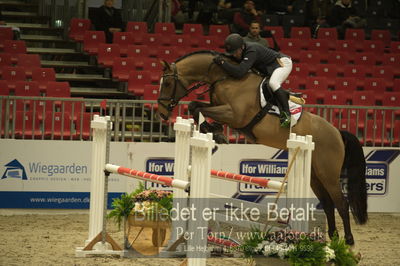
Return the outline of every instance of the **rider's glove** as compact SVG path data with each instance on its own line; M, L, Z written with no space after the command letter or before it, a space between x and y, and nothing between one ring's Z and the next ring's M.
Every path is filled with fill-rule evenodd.
M222 65L224 62L224 58L223 60L222 56L219 55L213 58L213 62L218 65Z

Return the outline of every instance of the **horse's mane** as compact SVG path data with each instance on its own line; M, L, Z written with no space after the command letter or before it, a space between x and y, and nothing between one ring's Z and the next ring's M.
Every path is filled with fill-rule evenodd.
M193 55L202 54L210 54L214 56L221 54L220 52L211 50L201 50L197 51L191 52L178 58L175 62L178 62L184 59Z

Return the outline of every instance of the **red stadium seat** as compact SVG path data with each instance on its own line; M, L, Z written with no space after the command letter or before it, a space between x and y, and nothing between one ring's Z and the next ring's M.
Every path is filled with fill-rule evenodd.
M15 125L14 131L15 133L15 137L19 139L20 138L25 139L30 138L34 138L38 139L42 136L41 125L37 115L36 113L34 117L32 111L16 111L15 118L14 117Z
M147 71L131 71L129 74L128 87L128 91L132 93L136 96L143 96L144 94L145 85L147 85L151 84L150 73Z
M383 93L383 97L382 102L383 106L397 106L398 108L400 101L400 91L398 92L385 92Z
M70 114L65 112L64 113L60 112L46 112L46 114L44 120L44 134L45 138L50 139L70 139L72 136L73 122L71 118L70 119Z
M296 63L294 64L293 65L291 75L293 75L299 77L304 78L308 76L309 76L310 72L310 68L308 63Z
M354 96L350 99L352 99L352 103L353 105L368 106L374 106L375 104L375 95L374 91L368 91L364 90L366 91L354 91L352 95Z
M0 53L0 76L1 74L1 68L5 66L12 66L11 55L12 54L6 53Z
M331 88L335 86L335 81L339 73L338 70L337 65L333 64L320 64L316 66L316 76L321 77L327 77L328 87L332 87Z
M399 145L400 143L400 120L396 120L398 121L395 121L393 131L393 135L391 136L391 140L394 145Z
M350 56L348 52L340 51L329 51L327 55L327 63L331 64L335 64L339 66L338 67L342 69L344 65L347 65L350 61Z
M86 140L90 139L90 135L91 129L90 124L92 120L94 115L98 113L89 113L83 112L78 118L76 122L75 121L76 127L76 132L74 136L74 139L81 139Z
M365 128L365 130L361 130L362 134L364 135L361 142L365 145L374 145L372 146L386 144L388 143L386 131L384 124L382 120L367 120L367 124Z
M0 27L0 39L1 41L8 40L13 40L13 32L11 27Z
M84 35L83 45L84 51L90 54L91 55L97 55L99 46L101 43L105 43L105 35L104 31L86 31Z
M39 84L35 81L17 81L15 84L15 95L18 96L36 96L36 97L40 96L40 91L38 85Z
M209 35L212 36L218 36L222 38L224 38L230 34L230 30L228 25L210 25L209 30Z
M400 64L400 53L396 54L385 54L383 55L382 64L385 65L397 66L397 68Z
M128 48L127 57L149 57L149 50L147 46L143 45L129 45Z
M364 65L345 65L343 68L343 73L344 77L352 77L356 79L356 83L357 87L359 87L363 86L364 82L365 77L366 79L367 73L367 69L368 67Z
M285 39L281 41L280 40L279 45L283 53L291 54L298 53L298 51L302 49L303 43L304 43L303 40L297 39Z
M148 31L147 23L145 22L140 22L128 21L126 28L126 31L129 32L134 32L135 34L140 33L147 33Z
M338 33L336 28L320 28L318 29L317 38L320 39L326 39L332 41L336 41L338 38Z
M284 31L282 27L280 26L264 26L263 30L270 31L271 33L278 42L282 39L284 38Z
M353 53L356 52L357 49L356 42L355 40L337 40L336 43L336 51L341 51ZM362 49L362 48L363 47L359 48Z
M364 29L359 29L347 28L345 34L345 39L348 40L354 40L363 42L366 38L365 37L365 33Z
M18 96L23 96L27 97L28 96L37 97L41 96L39 86L37 82L33 81L30 82L26 81L17 81L15 84L15 95ZM33 110L34 101L32 100L21 100L17 101L17 110Z
M289 75L289 76L285 81L283 84L283 87L288 90L294 90L296 91L300 89L299 80L301 78L295 75Z
M310 72L315 73L317 69L317 65L321 63L321 57L320 53L312 51L305 51L301 50L299 54L299 62L301 63L305 63L309 64L309 68Z
M224 40L218 36L203 36L199 38L199 47L200 47L207 50L218 50L222 45L223 47Z
M155 33L166 34L176 34L175 24L170 22L156 22L154 31Z
M324 103L324 104L333 105L346 105L347 103L347 95L348 93L344 91L329 91L325 94Z
M134 34L131 32L115 32L113 35L113 42L114 44L118 44L120 49L120 54L126 56L128 51L128 46L134 43Z
M335 127L336 125L338 129L341 130L347 131L352 133L355 135L357 135L358 129L357 124L355 119L350 119L345 118L341 119L336 119L335 123L334 121Z
M3 80L12 81L23 81L26 79L25 68L23 67L2 67L2 78Z
M335 81L335 91L345 91L349 92L354 91L357 89L357 82L355 78L353 77L337 77Z
M200 36L204 35L203 28L202 24L194 24L186 23L183 25L183 29L182 33L185 35L190 35L194 37Z
M379 40L383 42L386 47L389 47L391 42L391 34L389 30L384 30L372 29L371 32L371 40Z
M17 57L17 66L22 67L24 67L26 72L25 73L27 77L32 77L32 72L34 68L40 68L41 66L41 62L40 58L38 54L18 54Z
M56 80L56 76L54 68L43 68L37 67L39 68L34 68L32 72L32 80L35 81L41 82L42 81L54 81Z
M156 47L160 46L161 40L163 39L163 35L161 34L150 34L150 33L144 36L143 45L154 47ZM151 48L150 51L148 52L151 52Z
M5 40L4 43L4 52L7 53L11 54L11 59L13 63L17 63L17 55L20 54L25 54L27 51L25 41L17 40Z
M112 77L120 81L125 81L125 82L129 80L129 72L133 69L135 68L134 58L133 57L130 57L126 58L116 58L113 63L112 72Z
M308 41L308 50L319 51L317 52L326 53L330 48L330 43L333 43L332 49L334 49L335 45L335 43L329 40L323 39L313 39Z
M115 58L119 58L120 56L120 48L118 44L109 44L103 43L99 45L98 50L98 55L97 60L99 64L104 66L107 67L112 67Z
M400 54L400 41L394 41L390 43L390 52L394 54Z
M47 83L46 92L46 96L49 97L54 97L67 98L71 96L70 90L70 86L68 82L60 82L54 81L50 81Z
M311 32L309 27L291 27L290 32L290 38L295 39L303 39L301 40L307 39L311 39Z
M85 32L89 30L91 26L91 22L89 19L75 18L71 18L70 23L69 32L68 34L69 38L77 42L83 42Z
M306 82L306 89L309 90L315 90L316 92L329 89L328 88L328 83L326 78L324 77L307 77Z
M378 54L383 54L385 49L385 47L383 41L379 40L365 40L363 43L363 52L370 52Z
M178 58L177 49L176 47L159 47L157 50L157 55L156 53L158 59L167 61L169 62L173 62Z
M385 80L382 78L367 78L364 80L364 84L363 86L364 90L368 90L373 91L376 93L376 99L377 99L381 100L382 94L385 91L386 87L385 87L386 85Z
M367 52L363 52L365 53L357 53L354 58L354 64L357 65L363 65L372 66L376 65L377 61L377 58L375 54L373 53Z

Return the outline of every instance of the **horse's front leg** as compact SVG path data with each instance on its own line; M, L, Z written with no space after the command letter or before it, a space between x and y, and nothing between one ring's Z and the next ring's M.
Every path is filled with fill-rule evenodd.
M216 121L211 124L207 123L202 123L200 129L207 132L211 132L214 134L213 137L216 142L220 144L223 143L229 143L223 132L223 124L232 124L234 117L232 108L228 105L222 105L220 106L199 107L196 112L201 112L204 116L212 119Z
M228 142L223 133L223 126L220 124L216 122L211 123L211 124L206 121L205 121L200 125L199 125L200 131L200 132L205 133L213 133L213 139L214 139L216 143L220 144L224 143L228 143ZM196 123L199 124L199 117L199 113L205 108L210 108L213 106L209 103L192 101L189 105L189 110L193 117ZM206 116L205 114L202 115Z

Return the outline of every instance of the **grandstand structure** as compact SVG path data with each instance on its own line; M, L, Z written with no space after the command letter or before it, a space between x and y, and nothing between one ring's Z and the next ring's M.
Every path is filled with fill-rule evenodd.
M0 27L0 124L1 138L85 140L91 139L90 121L94 114L106 114L111 116L115 126L112 135L114 141L168 141L174 139L172 127L173 120L166 122L160 120L156 114L159 82L162 71L160 60L172 62L182 55L198 50L214 50L222 52L224 39L231 31L230 25L202 25L189 22L179 26L169 20L163 22L159 17L149 21L142 21L159 7L148 3L152 1L134 1L136 5L131 7L125 31L114 34L113 43L106 43L104 32L94 30L91 22L84 13L74 15L73 8L68 9L68 19L59 19L59 9L46 8L41 1L0 0L2 16L9 27ZM394 18L376 19L388 13L387 1L367 1L371 4L363 6L363 1L353 1L368 17L366 29L347 29L344 39L338 39L337 28L320 28L314 35L301 12L283 17L268 14L265 29L271 31L282 52L291 56L294 63L293 70L283 88L303 93L307 102L306 109L322 116L339 128L355 133L364 145L400 147L400 19ZM226 133L231 143L243 143L245 137L226 127ZM189 115L186 101L176 107L173 117ZM185 100L208 100L206 95L200 92L188 96ZM13 27L20 29L20 40L14 40Z

